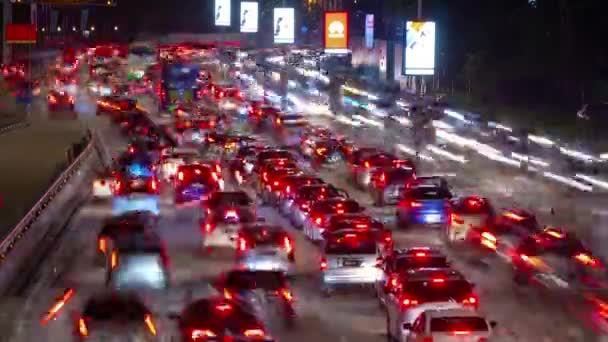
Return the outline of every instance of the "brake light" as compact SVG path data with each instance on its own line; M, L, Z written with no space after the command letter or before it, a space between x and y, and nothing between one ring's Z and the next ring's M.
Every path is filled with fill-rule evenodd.
M276 181L272 184L276 187L279 186L280 182Z
M300 208L303 210L305 210L309 209L309 205L305 203L304 203L300 205Z
M281 125L281 119L279 118L278 117L275 121L277 125Z
M192 330L191 336L192 340L204 340L204 339L216 337L216 334L210 330L204 329L203 330L199 329L194 329L196 330Z
M383 185L386 181L386 177L385 173L382 173L380 176L379 180Z
M288 302L292 302L293 300L293 296L291 292L287 289L284 289L280 290L280 292L281 296Z
M464 335L469 335L472 333L469 331L453 331L452 334L455 335L461 336Z
M78 331L81 337L87 337L88 335L88 330L85 319L84 318L80 318L78 322Z
M525 220L525 217L518 215L512 212L506 211L503 214L504 217L517 221L521 221Z
M452 223L460 224L464 224L464 220L458 215L454 213L453 212L450 216L450 219Z
M223 91L219 93L219 97L222 98L223 98L225 94L224 93Z
M366 168L370 168L371 165L370 164L367 160L365 163L364 161L364 167Z
M325 148L317 148L316 151L317 154L321 155L327 151L327 149Z
M433 278L432 281L433 283L440 284L445 283L445 279L443 278Z
M212 224L208 223L206 223L205 226L205 232L208 233L212 232L214 227Z
M211 173L213 180L214 178L214 181L218 182L219 180L219 178L217 174L218 173L212 172L212 175Z
M428 255L424 252L418 252L414 254L416 255L414 256L419 257L425 257Z
M327 261L323 258L320 263L320 269L321 271L325 271L326 270L328 265L327 266Z
M410 203L410 207L413 208L418 208L422 207L422 204L420 202L412 201Z
M74 104L74 99L71 95L70 97L69 95L68 100L70 103L70 104Z
M156 192L158 188L157 181L154 179L152 179L150 183L150 187L153 192Z
M285 250L286 248L287 253L291 253L293 250L293 246L291 240L290 241L289 237L285 236L283 240L284 246Z
M382 234L384 235L383 238L384 242L387 243L387 244L392 242L392 232L387 230Z
M70 298L74 295L74 290L72 289L67 289L61 299L60 299L54 304L41 321L42 325L47 323L56 316L59 312L65 305Z
M247 248L247 242L243 237L239 237L238 239L238 243L237 245L238 251L245 251Z
M178 179L179 181L183 181L184 179L184 172L180 171L178 174Z
M238 217L237 212L234 210L227 210L225 213L225 217L228 218L234 218Z
M232 306L230 304L226 303L220 303L222 304L217 304L215 307L216 310L222 312L230 311L232 308Z
M201 173L201 170L199 169L195 169L194 172L198 175L202 174Z
M549 229L546 230L547 235L549 235L557 239L562 239L565 237L564 234L557 230L549 228Z
M364 229L362 228L366 228L369 226L366 224L356 224L355 227L357 228Z
M463 300L463 304L468 305L476 305L478 301L476 297L472 296L469 297Z
M54 104L58 103L57 102L57 100L55 96L50 95L48 98L49 103Z
M149 331L152 335L156 336L157 332L155 325L152 318L150 314L146 314L144 317L144 321Z
M122 187L122 183L119 181L118 180L115 184L114 189L115 193L119 193L121 191Z
M215 167L217 174L221 174L222 172L221 166L218 164L216 164Z
M111 255L111 269L115 269L118 263L118 253L115 251L113 251Z
M321 225L323 221L324 220L320 217L316 217L314 222L318 225Z
M291 194L291 187L289 186L287 186L285 190L285 192L289 194L290 192Z
M388 283L387 283L390 288L394 288L398 286L398 276L394 274L392 274L389 279Z
M408 307L418 305L419 303L417 300L408 298L405 298L401 300L401 306L404 307Z
M98 250L103 253L107 252L106 251L106 239L104 238L100 238L98 241Z
M586 265L594 266L598 266L599 264L599 262L587 253L579 253L574 256L574 257L576 260Z
M480 241L482 245L490 249L495 250L497 249L497 238L492 234L488 232L484 232L482 233L481 234L481 241Z
M249 329L245 331L244 334L246 337L255 338L261 338L265 336L265 334L263 330L261 329Z

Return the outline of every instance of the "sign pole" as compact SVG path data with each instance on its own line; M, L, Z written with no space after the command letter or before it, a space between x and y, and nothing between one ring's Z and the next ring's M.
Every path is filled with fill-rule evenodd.
M6 30L7 25L12 22L12 6L9 0L2 0L3 4L3 23L4 27L2 29L3 33L2 42L2 63L8 63L10 58L10 46L7 41Z

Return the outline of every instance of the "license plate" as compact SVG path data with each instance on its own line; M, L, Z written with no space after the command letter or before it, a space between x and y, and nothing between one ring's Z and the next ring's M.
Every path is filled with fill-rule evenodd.
M429 214L425 216L425 218L427 223L439 223L441 220L441 215L437 214Z
M359 260L355 260L345 259L344 261L343 259L342 265L346 267L357 267L361 265L361 261Z
M136 180L131 182L131 187L135 188L139 188L143 186L144 184L145 186L145 182L141 180Z

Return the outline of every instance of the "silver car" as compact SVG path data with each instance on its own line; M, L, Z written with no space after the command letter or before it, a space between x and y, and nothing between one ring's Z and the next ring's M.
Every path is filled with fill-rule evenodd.
M493 334L492 332L496 325L494 321L489 322L482 316L478 313L466 309L456 308L448 309L433 309L425 311L418 316L412 325L408 324L403 328L409 328L409 333L404 342L413 342L429 340L436 342L442 342L489 341Z
M377 281L379 274L379 270L376 266L379 255L379 251L376 237L372 234L364 231L360 232L347 232L342 231L326 235L326 239L322 246L321 275L321 292L326 296L331 295L336 288L341 286L364 285L373 286Z
M348 194L344 191L336 188L332 185L328 184L322 184L318 185L306 185L298 189L293 198L282 202L281 206L284 207L282 210L294 226L298 228L302 226L306 219L314 202L329 198L348 198Z
M304 233L311 241L321 241L324 239L323 234L327 227L332 216L337 215L355 213L359 213L364 211L364 207L360 206L357 202L351 199L336 198L329 199L318 201L313 204L303 226Z
M240 269L244 269L254 271L280 271L290 275L294 274L295 270L295 248L293 240L289 235L282 227L260 223L243 226L238 232L237 245L237 265Z

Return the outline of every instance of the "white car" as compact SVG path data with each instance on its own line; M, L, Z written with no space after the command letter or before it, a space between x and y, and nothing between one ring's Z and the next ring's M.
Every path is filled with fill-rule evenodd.
M173 180L177 172L178 166L186 164L188 159L197 159L201 157L200 152L195 148L183 148L169 147L171 148L166 148L161 151L161 158L160 173L159 178L166 181L170 181Z
M115 181L113 177L109 176L103 176L97 178L93 181L92 188L92 193L93 199L98 200L103 200L111 198L113 196L113 192Z
M410 332L404 342L431 341L435 342L472 341L489 341L493 334L493 330L496 325L494 321L489 322L483 317L474 311L458 308L441 310L433 309L422 312L416 319L413 324L406 324L403 328Z

